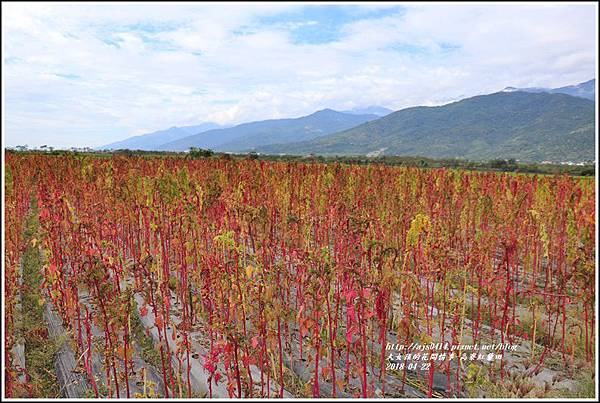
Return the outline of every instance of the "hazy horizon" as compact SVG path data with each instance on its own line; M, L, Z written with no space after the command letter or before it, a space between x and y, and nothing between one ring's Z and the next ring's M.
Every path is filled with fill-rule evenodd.
M178 126L186 126L209 122L232 125L257 120L303 116L327 108L340 111L377 105L395 110L418 105L439 105L470 96L499 91L506 87L558 87L580 83L596 77L597 6L593 4L418 4L410 3L360 4L240 4L75 4L3 3L4 141L5 146L97 147L132 136Z

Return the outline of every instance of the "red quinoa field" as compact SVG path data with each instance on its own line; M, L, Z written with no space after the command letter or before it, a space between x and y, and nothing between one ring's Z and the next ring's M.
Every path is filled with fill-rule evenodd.
M365 165L271 162L258 159L64 155L7 152L5 182L5 394L14 397L474 397L569 397L595 378L595 191L593 178Z

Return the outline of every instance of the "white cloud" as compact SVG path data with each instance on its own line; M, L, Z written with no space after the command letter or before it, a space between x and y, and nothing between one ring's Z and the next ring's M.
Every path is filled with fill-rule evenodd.
M3 3L3 26L6 145L18 144L68 146L101 145L142 132L208 121L234 123L267 118L300 116L327 107L342 109L357 106L380 105L396 109L416 105L435 105L462 97L499 90L508 85L557 87L586 80L595 76L597 7L593 5L538 4L457 5L407 5L401 13L391 9L377 18L355 18L344 23L339 39L328 43L300 43L291 37L294 30L322 29L323 22L310 19L303 21L281 19L277 24L261 24L257 18L293 11L309 5L288 4L94 4ZM372 6L366 4L352 11L367 16Z

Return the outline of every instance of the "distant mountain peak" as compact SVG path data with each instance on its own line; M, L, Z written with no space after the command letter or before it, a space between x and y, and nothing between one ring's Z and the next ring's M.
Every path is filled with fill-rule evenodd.
M500 92L513 92L518 91L534 93L540 93L544 92L549 93L559 93L588 99L595 100L595 78L582 83L556 88L532 87L519 88L510 86Z
M337 114L342 113L329 108L324 108L326 109L322 109L315 112L310 115L309 116L321 114Z

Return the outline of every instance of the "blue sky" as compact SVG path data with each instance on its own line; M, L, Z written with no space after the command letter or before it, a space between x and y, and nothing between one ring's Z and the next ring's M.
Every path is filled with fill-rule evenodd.
M434 4L400 3L360 4L248 3L109 4L3 3L4 136L6 145L98 146L139 134L171 127L211 122L234 124L260 119L302 116L326 107L341 110L378 104L395 110L416 105L438 105L469 96L497 91L507 86L538 86L557 87L587 80L595 76L597 25L597 6L592 4Z
M379 8L368 8L357 5L342 5L327 4L323 5L315 5L299 8L285 12L258 18L255 25L255 30L274 28L283 29L289 31L290 41L294 44L325 44L342 40L344 33L344 27L361 20L374 20L394 15L399 16L405 8L399 5Z

